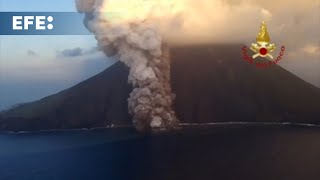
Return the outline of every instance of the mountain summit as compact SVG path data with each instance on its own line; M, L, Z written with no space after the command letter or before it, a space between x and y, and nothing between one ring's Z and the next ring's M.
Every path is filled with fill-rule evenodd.
M172 84L173 90L176 95L175 110L181 122L186 123L231 122L293 122L320 123L320 89L302 80L279 66L275 65L265 69L258 68L247 63L241 57L241 45L196 45L171 48L172 68ZM116 125L132 125L132 119L128 113L128 105L127 100L132 89L128 82L128 69L123 63L119 62L99 74L71 88L35 102L25 104L1 114L0 129L15 131L27 131L51 129L88 128Z

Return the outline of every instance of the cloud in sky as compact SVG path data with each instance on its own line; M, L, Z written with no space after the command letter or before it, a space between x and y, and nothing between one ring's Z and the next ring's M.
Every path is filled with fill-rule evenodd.
M312 56L316 56L320 57L320 45L316 46L318 45L314 45L310 44L302 48L302 51L307 54Z
M211 42L218 43L222 42L233 43L233 42L242 43L250 42L255 39L260 25L263 20L267 21L271 38L278 43L286 43L286 45L295 45L296 41L301 42L315 41L316 34L319 38L320 24L320 0L314 0L295 1L289 0L231 0L201 0L197 1L191 0L174 0L173 3L177 7L175 12L172 16L160 13L161 17L166 17L156 22L165 37L165 40L172 44L189 43L196 43ZM160 0L153 0L157 2Z
M59 52L58 56L67 57L73 57L82 56L83 54L83 49L79 48L75 48L73 49L66 49L60 52Z
M85 49L78 47L77 48L65 49L61 51L57 51L57 57L62 57L66 58L79 57L89 55L91 55L97 52L97 48L95 47L93 47L89 49Z
M27 53L28 56L31 56L36 57L40 55L36 52L32 50L28 50Z

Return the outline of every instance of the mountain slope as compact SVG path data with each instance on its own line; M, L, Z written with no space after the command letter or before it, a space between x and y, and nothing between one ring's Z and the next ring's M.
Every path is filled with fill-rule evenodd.
M182 119L186 122L233 121L276 121L313 122L320 121L320 89L300 79L279 66L274 66L264 69L258 68L245 62L241 57L241 45L237 46L225 45L216 45L214 46L203 46L178 48L173 50L173 86L177 94L176 106L177 112ZM264 61L260 58L259 61Z
M279 66L274 66L264 69L257 68L243 61L241 57L241 45L200 45L172 48L172 86L177 96L175 107L179 119L183 122L193 123L237 121L268 121L303 122L316 123L320 122L320 89L305 82ZM127 99L131 90L131 86L127 84L128 69L119 62L103 72L71 88L33 103L26 104L2 114L1 128L7 130L28 130L74 128L84 128L99 127L114 124L120 125L131 124L131 120L127 108Z
M103 72L71 88L33 103L28 103L13 109L3 114L4 123L2 123L2 129L13 130L29 130L50 129L96 127L106 126L112 124L127 124L131 123L129 113L128 115L127 100L131 91L131 87L127 82L128 70L123 63L117 63Z

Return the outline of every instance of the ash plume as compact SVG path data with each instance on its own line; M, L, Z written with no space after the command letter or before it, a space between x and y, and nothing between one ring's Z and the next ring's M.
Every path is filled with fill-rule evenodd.
M98 42L98 47L108 56L112 56L117 55L121 61L127 65L130 69L128 80L133 87L133 90L128 101L128 106L129 112L133 117L133 122L136 128L140 131L152 131L169 130L178 127L179 122L172 107L173 102L175 97L171 90L170 81L170 59L169 50L163 41L158 28L153 22L146 19L142 20L138 18L129 20L125 18L118 21L114 21L110 18L106 17L108 13L104 12L109 4L107 0L76 0L76 6L78 11L85 14L84 23L87 28L94 34Z

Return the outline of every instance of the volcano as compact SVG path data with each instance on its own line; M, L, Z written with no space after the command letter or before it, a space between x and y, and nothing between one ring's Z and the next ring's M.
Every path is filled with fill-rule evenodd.
M242 60L241 45L223 44L225 45L196 45L171 48L172 68L171 66L172 87L176 97L174 108L181 123L241 122L269 122L320 123L320 89L306 82L279 66L275 65L264 69L255 67ZM119 61L101 73L69 89L35 102L24 104L1 114L0 129L8 131L30 131L54 129L91 128L98 127L132 125L132 119L128 112L128 105L127 100L132 89L128 82L129 69L123 64Z

